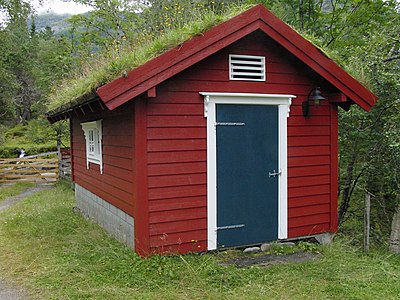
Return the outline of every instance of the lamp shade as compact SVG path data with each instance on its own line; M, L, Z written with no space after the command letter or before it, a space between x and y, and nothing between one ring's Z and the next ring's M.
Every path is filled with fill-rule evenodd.
M318 105L320 101L321 100L325 100L326 98L322 96L321 92L319 87L316 87L316 88L312 90L309 96L308 100L314 101L315 104Z

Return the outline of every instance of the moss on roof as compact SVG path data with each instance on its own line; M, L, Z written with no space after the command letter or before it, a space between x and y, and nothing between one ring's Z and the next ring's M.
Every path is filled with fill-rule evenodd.
M211 12L202 16L202 19L189 23L182 27L171 30L162 35L156 37L153 41L141 44L137 46L127 45L121 47L119 56L109 57L105 55L101 55L88 59L81 72L72 76L64 81L49 98L48 114L55 114L63 111L69 108L83 103L96 97L95 92L97 88L110 82L121 76L125 73L138 67L150 60L196 36L200 35L212 27L229 19L252 7L248 5L232 8L225 15L218 15Z
M96 93L97 88L110 82L122 76L127 72L132 70L142 65L148 61L181 44L189 40L194 37L202 34L209 29L237 15L254 6L254 5L231 6L224 15L218 15L212 12L202 15L201 19L188 23L182 27L173 29L161 35L156 37L152 40L138 45L122 45L118 56L112 55L105 53L89 58L78 74L73 75L56 88L54 93L49 97L48 114L51 115L62 112L70 108L95 99L98 97ZM302 33L300 34L309 41L325 55L334 59L338 63L340 59L339 54L329 49L322 48L322 42L317 37ZM353 74L360 75L352 70L346 70ZM366 82L365 78L361 78L361 82Z

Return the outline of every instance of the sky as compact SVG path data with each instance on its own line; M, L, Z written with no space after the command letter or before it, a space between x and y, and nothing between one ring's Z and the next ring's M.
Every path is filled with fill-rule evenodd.
M72 0L68 1L68 2L60 0L27 0L35 9L38 14L44 14L48 13L53 12L57 14L70 14L72 15L77 14L84 13L90 10L90 8L86 6L79 4L74 3ZM0 29L7 21L7 15L0 12ZM43 2L40 6L39 1Z
M59 0L44 0L42 5L39 5L39 1L35 0L32 0L31 3L33 3L38 13L39 14L43 14L51 12L54 12L58 14L78 14L86 12L90 10L89 7L79 4L77 4L71 1L67 2L66 2Z

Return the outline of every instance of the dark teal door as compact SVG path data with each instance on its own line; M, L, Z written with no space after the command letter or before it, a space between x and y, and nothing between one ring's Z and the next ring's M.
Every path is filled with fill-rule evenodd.
M246 105L216 104L217 163L217 239L218 247L225 247L245 245L249 245L278 239L278 176L270 176L269 173L278 173L278 107L269 105Z

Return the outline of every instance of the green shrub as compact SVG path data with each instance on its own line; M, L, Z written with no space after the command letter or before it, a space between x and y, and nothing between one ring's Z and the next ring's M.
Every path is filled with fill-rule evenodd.
M22 124L17 124L17 125L13 127L6 130L5 134L5 138L8 139L12 139L17 137L21 137L25 135L26 131L26 126Z
M0 146L0 158L14 158L18 157L19 153L18 150L23 149L26 153L28 155L33 155L48 152L57 151L57 147L54 145L50 145L46 144L42 145L27 145L25 144L20 147L12 146Z
M5 135L6 127L4 125L0 124L0 145L2 145L5 141Z
M18 157L19 150L22 149L29 155L33 155L57 150L57 138L61 136L62 147L68 147L69 143L69 125L68 121L61 121L52 125L44 118L40 118L29 121L26 125L19 124L11 128L6 129L0 128L0 130L5 133L0 135L4 138L3 143L0 138L0 158L9 158Z

